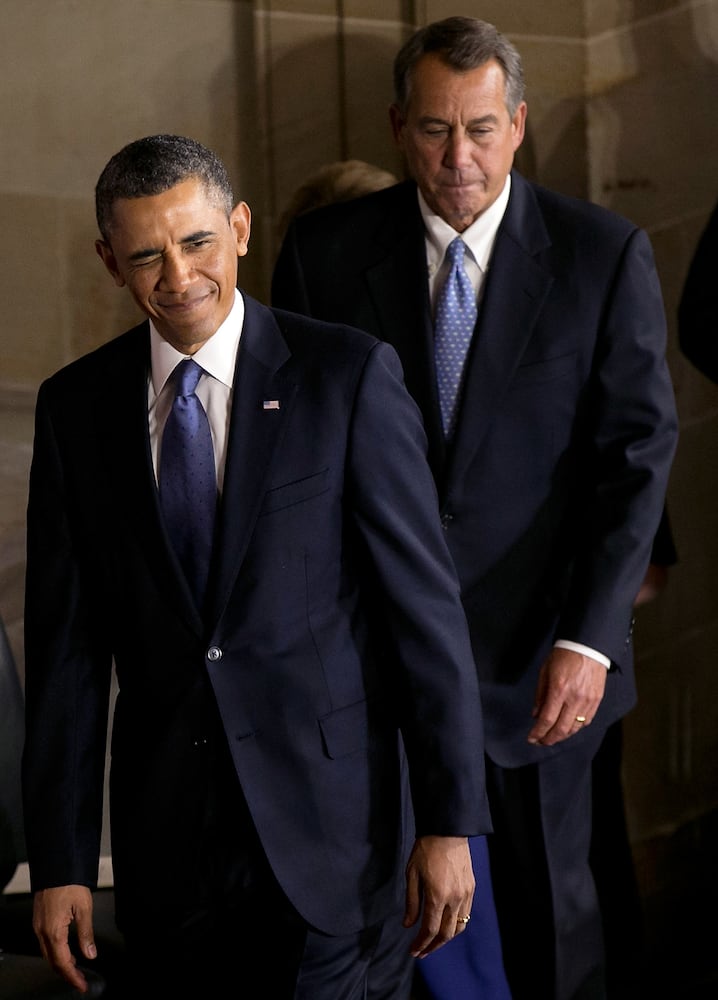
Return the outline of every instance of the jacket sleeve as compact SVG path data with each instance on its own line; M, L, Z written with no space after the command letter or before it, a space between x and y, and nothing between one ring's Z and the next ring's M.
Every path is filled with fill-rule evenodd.
M661 519L670 469L677 442L678 426L673 388L665 356L666 328L662 295L649 239L643 230L634 229L628 238L604 306L604 317L597 341L590 391L589 453L583 456L590 486L582 501L584 507L569 593L556 634L603 651L619 667L625 654L633 605L650 558L652 542Z
M678 331L681 350L697 369L714 383L718 383L718 294L716 287L718 252L718 204L714 210L700 238L688 271L678 309Z
M73 524L72 499L67 495L63 448L56 432L57 407L53 409L47 384L40 389L36 411L35 442L30 476L27 524L27 567L25 613L25 655L26 737L23 764L23 790L26 843L33 891L54 885L77 884L96 886L102 821L102 803L111 665L110 651L101 647L90 624L91 580L87 579Z
M483 730L477 674L455 569L441 528L436 490L426 459L426 441L419 411L404 385L399 359L391 346L378 342L369 354L357 396L352 422L350 476L355 518L367 546L380 584L387 622L400 676L400 712L418 834L467 835L487 832L491 829L484 782Z

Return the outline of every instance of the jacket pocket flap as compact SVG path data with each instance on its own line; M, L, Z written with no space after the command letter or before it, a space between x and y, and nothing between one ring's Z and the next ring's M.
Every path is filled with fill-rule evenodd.
M324 469L319 472L296 481L268 490L265 495L260 514L267 514L288 507L326 492L328 488L328 469Z
M332 759L348 755L367 746L368 736L367 702L365 700L332 712L319 720L325 752Z

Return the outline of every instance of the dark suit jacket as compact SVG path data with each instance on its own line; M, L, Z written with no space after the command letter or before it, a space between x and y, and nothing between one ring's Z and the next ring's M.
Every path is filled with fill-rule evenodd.
M422 408L449 546L459 573L481 685L488 752L497 763L514 766L561 752L583 736L549 750L526 744L539 667L557 637L601 650L614 664L596 724L608 724L634 705L635 689L631 651L632 604L644 574L662 507L677 431L673 392L665 361L665 324L661 293L648 237L630 222L592 204L550 193L513 172L510 200L497 236L470 353L457 432L449 449L444 444L438 408L423 227L414 184L408 182L349 203L328 207L298 218L290 228L279 255L271 290L275 305L359 326L394 345L402 361L408 387Z
M718 203L714 208L701 235L687 273L678 309L678 333L681 350L697 369L713 382L718 384L718 292L716 288L716 260L718 256Z
M245 295L246 314L237 363L211 607L202 622L163 530L150 454L147 415L149 328L143 324L49 378L39 390L29 503L26 628L27 724L24 781L29 860L34 888L69 883L94 884L97 873L110 660L116 660L119 692L112 736L111 812L116 894L124 913L162 901L180 905L189 891L212 739L225 737L253 821L277 879L303 918L328 933L348 933L384 916L403 889L404 817L400 805L399 726L407 749L417 833L472 834L488 830L476 677L454 568L442 533L420 415L404 386L394 350L359 331L329 326L261 306ZM279 408L264 409L264 400L279 400Z

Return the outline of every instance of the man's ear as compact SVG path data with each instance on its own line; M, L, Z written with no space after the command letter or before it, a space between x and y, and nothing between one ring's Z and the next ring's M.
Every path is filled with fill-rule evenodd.
M405 122L399 107L397 104L392 104L389 109L390 124L395 142L401 148L403 143L402 136L402 132Z
M230 215L230 225L232 229L236 243L238 258L247 254L251 227L251 210L246 202L239 202L233 209Z
M526 102L521 102L518 107L511 124L513 136L513 146L515 152L524 140L527 114L527 106Z
M126 284L119 270L116 259L109 243L102 239L95 240L95 248L102 261L118 287L122 287Z

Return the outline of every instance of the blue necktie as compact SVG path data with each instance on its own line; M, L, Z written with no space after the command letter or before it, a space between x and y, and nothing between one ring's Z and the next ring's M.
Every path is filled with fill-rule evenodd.
M446 254L451 263L451 268L437 300L435 323L435 359L442 421L445 437L449 437L453 431L456 407L461 385L466 357L473 333L477 315L476 295L464 267L465 243L457 236L448 247Z
M177 394L164 428L161 447L159 483L160 501L167 529L198 606L202 606L209 574L217 501L216 475L213 448L208 419L195 390L203 369L190 358L178 364L172 376Z

